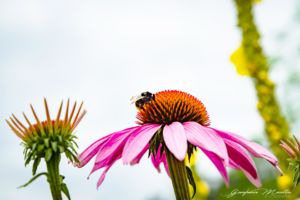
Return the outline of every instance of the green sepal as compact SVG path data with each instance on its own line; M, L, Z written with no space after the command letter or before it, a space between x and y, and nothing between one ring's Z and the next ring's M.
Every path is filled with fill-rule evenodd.
M65 183L62 183L61 186L61 190L65 195L68 199L69 200L71 200L70 194L67 186Z
M31 151L34 151L36 149L37 145L37 143L35 142L32 144Z
M36 172L41 160L41 158L36 158L38 159L35 159L33 164L32 171L32 172L33 177L36 173Z
M63 141L63 139L61 135L58 136L58 140L61 144Z
M49 143L49 138L45 138L44 141L44 145L45 143L46 148L49 148L50 144Z
M56 153L58 148L58 144L55 140L54 142L51 142L51 146L54 152Z
M25 187L32 183L34 181L39 177L43 175L46 175L44 176L48 177L48 173L44 172L40 173L32 177L28 182L23 185L19 186L18 189L21 188Z
M62 153L66 150L65 149L63 146L59 145L58 146L59 152Z
M163 144L162 129L161 127L160 130L159 128L151 139L149 144L150 145L149 150L148 158L151 154L155 155L156 155L156 154L158 150L160 145ZM163 152L161 149L161 153Z
M186 165L186 170L189 183L193 188L193 193L192 198L195 196L196 192L196 185L193 175L192 170L188 167Z
M44 149L44 145L43 144L39 144L37 148L38 153L39 152L42 152Z
M25 159L26 159L25 162L25 167L29 164L33 155L33 152L30 152Z
M79 148L78 144L72 139L71 142L72 147L74 145L77 147L75 148Z
M71 144L73 143L69 143L68 147L70 147L72 152L75 154L77 154L77 152L73 145Z
M76 161L74 162L79 163L80 162L75 154L71 151L67 149L66 148L65 154L68 159L73 162Z
M47 163L51 158L53 153L51 148L48 148L45 152L45 159Z

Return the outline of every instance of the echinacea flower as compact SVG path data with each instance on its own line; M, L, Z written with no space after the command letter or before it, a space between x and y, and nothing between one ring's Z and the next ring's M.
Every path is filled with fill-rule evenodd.
M46 99L44 99L44 103L46 115L46 120L42 121L39 119L32 105L30 105L33 115L36 121L35 123L31 123L27 116L23 112L23 115L28 125L29 126L24 125L13 113L9 120L5 120L12 130L18 137L22 139L25 148L24 150L25 166L29 164L32 160L34 162L32 168L32 173L34 177L27 183L20 187L25 187L40 176L45 175L50 186L52 196L54 200L62 200L62 192L70 199L69 192L66 185L63 181L63 176L59 174L59 165L61 157L61 154L65 153L66 157L73 162L78 162L76 149L77 145L75 141L76 136L72 133L86 113L86 110L82 111L82 102L77 111L76 110L76 101L69 114L69 100L68 100L64 117L61 117L63 102L61 102L56 118L52 120L51 118ZM46 160L47 172L36 174L37 169L42 159Z
M295 188L300 182L300 142L294 135L294 139L290 139L282 140L280 144L280 145L285 152L286 152L289 157L288 159L289 163L289 168L291 168L294 172L294 176L293 180L294 186Z
M171 177L177 199L189 199L190 197L183 197L175 190L186 187L182 182L191 177L189 171L185 172L184 159L190 156L197 147L208 157L217 168L227 185L229 184L229 178L226 169L228 167L242 171L253 184L258 187L261 185L258 173L254 162L248 153L251 153L253 156L265 159L280 171L276 157L263 147L259 145L233 133L216 129L209 126L210 122L206 109L200 100L184 92L173 90L168 90L153 94L146 92L135 98L135 103L138 109L137 118L137 126L132 127L112 133L96 141L87 148L79 155L80 167L84 166L96 155L95 163L91 173L99 169L105 168L97 184L98 188L103 181L107 172L117 160L122 159L124 164L129 164L133 165L138 163L146 152L149 151L149 155L154 166L158 171L161 163L163 164L166 170ZM183 179L177 176L176 173L182 173Z

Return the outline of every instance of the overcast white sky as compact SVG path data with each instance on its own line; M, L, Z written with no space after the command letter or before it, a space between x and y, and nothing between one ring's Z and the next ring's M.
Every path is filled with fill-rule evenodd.
M23 110L30 115L29 104L32 103L40 115L44 115L42 99L46 96L54 115L61 99L84 100L88 113L77 129L78 143L81 151L93 141L111 132L134 125L136 109L129 102L130 97L144 91L156 92L167 89L178 89L191 93L203 101L209 113L213 127L232 131L251 139L261 133L262 123L255 109L256 100L251 81L246 78L238 76L229 60L230 54L239 46L240 36L236 26L235 10L232 1L224 0L193 0L187 1L155 0L115 0L105 1L101 0L73 1L36 1L0 0L0 90L1 94L0 133L0 166L0 193L1 199L18 199L31 200L50 199L50 193L46 181L41 179L25 189L15 189L31 177L31 166L24 169L24 164L20 140L12 133L3 121L13 113L20 117ZM66 180L74 200L79 199L120 199L137 200L146 199L157 195L167 199L172 199L172 185L165 172L158 174L151 165L146 156L138 166L123 166L120 162L112 167L100 189L96 190L96 183L100 173L95 173L88 181L86 178L93 163L82 169L77 169L67 164L66 160L62 161L62 173L66 175ZM265 0L256 7L256 17L264 38L263 42L268 50L272 49L274 32L280 31L288 22L293 11L294 1L276 0ZM202 156L199 162L199 172L207 179L220 177L209 161Z

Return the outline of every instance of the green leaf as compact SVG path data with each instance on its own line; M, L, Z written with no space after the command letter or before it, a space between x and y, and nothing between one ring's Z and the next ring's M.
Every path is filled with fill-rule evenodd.
M71 200L70 194L66 184L64 183L62 183L61 186L62 191L68 199L69 200Z
M51 142L51 146L54 152L57 152L58 146L57 142L55 141L56 142Z
M33 164L32 171L32 175L35 175L38 167L40 163L41 159L42 158L39 158L35 159Z
M31 178L28 182L23 185L22 185L17 188L22 188L27 186L37 179L39 177L43 175L46 175L44 176L48 177L48 174L45 172L41 172L43 173L40 173Z
M190 168L186 166L187 178L188 176L189 183L193 188L193 193L192 198L195 196L196 192L196 184L194 179L193 174Z
M48 148L45 153L45 159L47 163L51 158L53 153L52 154L52 149L50 148Z

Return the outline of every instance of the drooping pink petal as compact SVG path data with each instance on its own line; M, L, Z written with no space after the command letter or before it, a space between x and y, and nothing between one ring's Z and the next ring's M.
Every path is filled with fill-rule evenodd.
M183 125L184 127L187 139L190 143L194 145L202 148L214 153L225 161L225 164L228 164L229 159L228 158L227 150L224 142L222 138L216 133L213 130L203 126L198 123L194 122L185 122Z
M98 152L97 155L95 162L96 163L104 162L108 159L116 153L114 152L118 152L121 147L122 150L125 144L130 135L140 128L140 126L136 126L138 127L134 127L122 130L123 131L116 132L109 138Z
M80 164L76 165L78 167L82 167L86 165L97 153L102 146L112 135L113 134L110 134L106 136L102 138L101 138L93 143L82 152L78 157Z
M112 159L111 160L111 161L106 167L102 173L99 179L98 178L97 186L97 190L99 187L103 182L105 178L106 174L108 171L112 166L115 162L121 158L120 153L119 156L115 157ZM95 166L94 167L95 169Z
M146 145L150 143L149 142L150 140L160 127L160 125L154 124L150 125L142 125L140 129L137 130L130 136L125 145L122 156L124 165L125 164L127 164L131 162L144 150Z
M229 178L226 170L225 165L222 158L221 158L217 155L216 154L205 149L201 147L200 148L213 163L218 170L222 176L227 187L229 187Z
M115 152L100 162L95 162L93 167L88 177L89 178L91 174L100 169L111 165L119 159L121 158L122 152L122 148L119 147L119 148L115 150L117 151L113 151Z
M225 139L225 142L227 147L230 160L230 165L243 171L243 172L246 176L256 187L260 187L261 185L260 179L258 173L257 175L257 170L254 162L250 156L244 151L246 151L243 147L236 143Z
M162 162L161 157L161 155L157 153L156 155L151 155L151 160L153 165L157 170L159 173L161 172L160 167L160 163Z
M278 166L278 161L276 157L269 151L260 145L254 142L249 141L240 136L237 135L233 133L222 131L212 128L210 128L216 131L220 136L224 138L232 141L239 144L246 149L252 154L256 157L263 158L267 160L269 162L274 166L276 167L278 171L282 174L282 172Z
M160 164L163 163L165 169L168 175L170 176L170 174L169 170L166 156L165 152L161 153L161 145L160 145L155 155L152 154L151 156L151 160L153 165L157 170L160 174L161 170L160 169Z
M163 138L167 147L170 151L177 159L181 161L185 159L186 154L187 150L187 140L183 125L179 122L173 122L173 123L169 125L165 125L164 129L163 130Z

